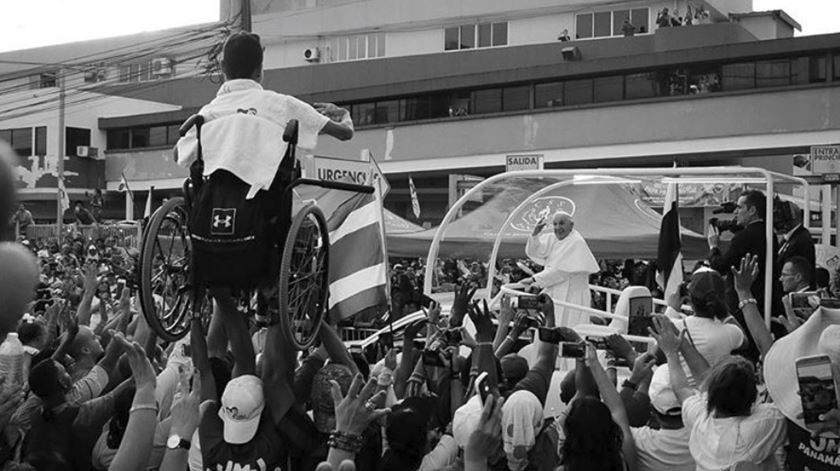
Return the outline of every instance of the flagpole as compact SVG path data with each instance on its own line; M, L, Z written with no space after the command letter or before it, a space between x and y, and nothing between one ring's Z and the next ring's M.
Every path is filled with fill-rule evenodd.
M64 160L66 152L65 143L65 85L64 70L59 68L57 75L59 90L58 129L57 138L58 136L57 183L59 190L57 193L57 221L58 239L61 240L63 225L63 214L65 210L70 208L63 208L63 198L61 188L64 187L64 193L67 194L66 184L62 184L64 177Z
M380 214L380 229L382 248L386 266L386 268L389 266L388 251L385 227L384 198L381 191L382 185L378 182L371 181L379 208ZM388 312L390 313L392 304L391 301L391 292L390 277L386 270L386 281L385 285L386 289L386 300L388 304ZM368 157L370 162L376 165L374 157L372 153L368 150ZM393 328L392 324L394 316L389 314L389 327L391 332L393 332Z

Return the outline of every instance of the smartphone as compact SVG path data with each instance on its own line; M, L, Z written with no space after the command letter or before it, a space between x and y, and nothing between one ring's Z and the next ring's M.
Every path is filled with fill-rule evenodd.
M379 341L380 341L382 345L388 349L393 348L394 345L393 340L393 333L391 332L382 332L379 337Z
M487 372L483 371L476 377L475 382L475 388L481 400L482 405L486 402L487 396L488 398L491 393L489 382L489 376Z
M443 360L439 351L426 348L428 349L423 350L422 356L424 365L438 367L445 367Z
M649 336L648 328L653 328L653 319L651 316L653 308L652 298L646 296L630 298L629 305L628 334L638 336Z
M443 332L444 337L448 345L459 345L463 339L463 335L460 328L453 328L451 329L445 329Z
M539 338L544 342L556 344L563 342L563 338L560 332L554 328L544 327L539 327Z
M586 341L592 344L598 350L603 350L610 351L609 343L605 337L601 337L587 336Z
M126 280L122 278L117 279L116 296L117 296L121 297L124 289L125 289L126 285Z
M813 356L801 358L796 361L796 367L800 397L803 409L803 417L806 425L812 425L820 423L819 416L833 409L838 409L837 386L832 373L830 358L826 355Z
M434 299L425 294L421 294L419 302L421 306L427 309L429 309Z
M539 296L529 295L521 295L517 297L517 309L528 309L539 310L541 305L539 300Z
M564 358L584 358L585 354L586 344L583 342L561 342L560 345L560 356Z
M191 348L190 344L186 343L182 344L181 343L182 351L182 355L185 357L191 357Z

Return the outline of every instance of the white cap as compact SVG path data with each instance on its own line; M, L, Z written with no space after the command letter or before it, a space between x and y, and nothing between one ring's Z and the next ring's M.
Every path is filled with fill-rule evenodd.
M221 399L221 406L218 413L224 424L223 437L225 442L233 444L244 444L253 439L259 426L261 415L265 405L262 380L254 375L244 375L235 378L228 382Z

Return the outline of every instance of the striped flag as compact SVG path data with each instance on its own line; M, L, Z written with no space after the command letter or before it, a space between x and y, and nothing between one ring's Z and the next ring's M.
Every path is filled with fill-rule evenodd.
M326 214L330 240L330 281L329 314L333 320L341 320L356 316L367 318L380 315L388 308L387 293L387 261L383 250L382 231L383 226L381 204L377 193L365 194L332 191L327 195L327 199L338 197L344 200L329 213L330 203L318 197L318 205Z
M420 218L420 207L417 192L413 180L411 176L409 176L409 186L412 206L412 210L415 218Z
M676 183L668 183L664 203L659 239L657 266L658 264L657 281L663 289L665 300L673 293L678 293L683 280L680 224L678 208L678 188Z

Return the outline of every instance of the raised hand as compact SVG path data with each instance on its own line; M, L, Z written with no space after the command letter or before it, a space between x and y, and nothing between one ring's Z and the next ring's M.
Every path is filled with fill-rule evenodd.
M648 328L651 337L655 339L659 348L667 355L672 355L676 354L686 337L686 330L679 332L670 320L663 316L659 315L653 315L653 321L655 329Z
M467 313L467 310L470 302L478 287L471 287L469 283L462 283L456 288L455 295L452 307L450 311L450 327L459 327L462 323L464 317Z
M128 360L136 386L139 389L144 386L151 386L153 389L156 384L156 377L153 368L146 355L145 351L141 345L135 341L129 341L120 331L112 337L112 342L119 342L126 353Z
M85 266L83 272L83 286L85 294L92 296L95 294L98 286L97 275L97 267L96 263L92 262L88 262Z
M743 294L749 296L751 292L751 287L753 283L757 278L759 274L758 257L757 255L752 255L748 253L740 261L739 270L732 266L730 269L733 276L734 286L736 291L739 295Z
M340 387L336 381L331 381L332 385L331 390L334 402L336 422L336 431L360 436L370 423L388 414L390 409L378 409L374 406L380 399L384 399L386 391L381 391L373 395L377 387L376 379L371 379L365 385L361 375L357 374L353 381L346 396L342 396Z
M610 349L616 356L627 359L630 363L634 362L637 356L636 352L630 343L620 334L612 334L605 338Z
M630 381L635 384L639 384L644 380L652 377L652 369L656 362L656 358L654 354L650 353L644 353L646 354L638 355L633 364Z
M468 313L476 329L476 339L479 343L484 342L492 342L494 334L492 319L492 315L490 314L486 300L482 300L483 304L483 310L478 301L473 302L469 307Z
M384 366L394 372L397 368L397 352L395 348L390 348L386 354L384 360Z
M514 318L515 312L512 307L512 301L510 296L506 294L503 294L500 301L500 312L498 317L499 325L506 325L510 323Z
M200 398L200 383L197 376L194 381L192 391L182 391L178 394L173 402L170 411L171 415L171 434L176 434L184 438L189 439L198 427L200 420L199 408Z
M440 319L441 309L439 303L435 301L432 301L429 306L428 309L422 308L428 318L429 323L435 326L439 327L440 323Z

